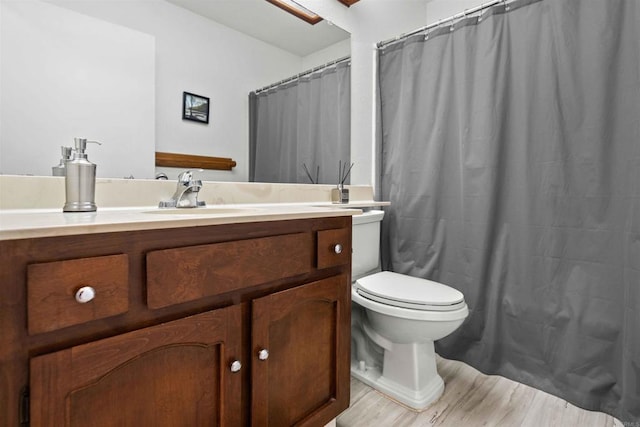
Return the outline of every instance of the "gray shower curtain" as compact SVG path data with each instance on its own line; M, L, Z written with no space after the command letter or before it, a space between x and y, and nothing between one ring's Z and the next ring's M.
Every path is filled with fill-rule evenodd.
M634 425L640 420L640 0L520 0L488 9L480 18L473 17L385 46L379 50L379 71L382 142L381 198L392 202L383 227L383 250L386 269L443 282L462 291L472 312L458 331L437 343L437 351L444 357L462 360L486 373L499 374L559 396L583 408L607 412Z
M339 162L350 162L350 68L348 60L296 80L259 93L250 93L250 181L265 182L311 183L303 164L307 167L315 183L337 184Z

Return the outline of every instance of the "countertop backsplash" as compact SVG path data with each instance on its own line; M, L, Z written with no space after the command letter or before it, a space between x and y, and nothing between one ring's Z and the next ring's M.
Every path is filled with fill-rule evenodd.
M232 204L281 203L331 203L331 190L336 186L330 185L230 182L221 182L205 181L198 198L209 205ZM64 177L0 175L0 209L61 209L65 202L65 188ZM96 178L95 199L98 209L104 208L140 206L157 206L161 200L168 200L173 194L176 188L176 180L120 179ZM372 186L355 186L348 186L350 193L350 205L374 200Z

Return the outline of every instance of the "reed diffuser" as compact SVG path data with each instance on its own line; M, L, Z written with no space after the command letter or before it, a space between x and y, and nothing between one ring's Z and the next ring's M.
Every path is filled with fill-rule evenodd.
M354 164L353 162L347 169L347 162L342 163L340 159L339 164L338 173L339 171L338 179L338 183L336 188L332 190L332 202L344 204L349 203L349 189L344 187L344 184L346 181Z

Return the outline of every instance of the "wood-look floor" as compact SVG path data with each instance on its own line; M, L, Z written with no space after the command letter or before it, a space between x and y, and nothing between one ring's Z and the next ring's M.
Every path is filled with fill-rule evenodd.
M448 360L438 357L437 362L438 370L445 383L445 390L443 396L424 411L419 413L406 408L352 377L351 382L351 406L337 418L337 427L365 427L444 426L459 427L496 426L513 427L517 426L534 427L622 427L623 423L607 414L583 410L559 398L533 388L499 376L488 376L461 362Z

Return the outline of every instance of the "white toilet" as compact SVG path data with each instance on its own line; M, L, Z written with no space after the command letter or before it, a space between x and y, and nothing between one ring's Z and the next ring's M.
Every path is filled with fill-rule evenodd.
M410 408L420 411L438 399L444 391L444 383L436 369L434 341L450 334L460 326L469 313L462 293L448 286L432 281L391 272L380 272L379 258L380 224L385 212L373 210L353 217L352 312L352 349L351 374L358 379Z

